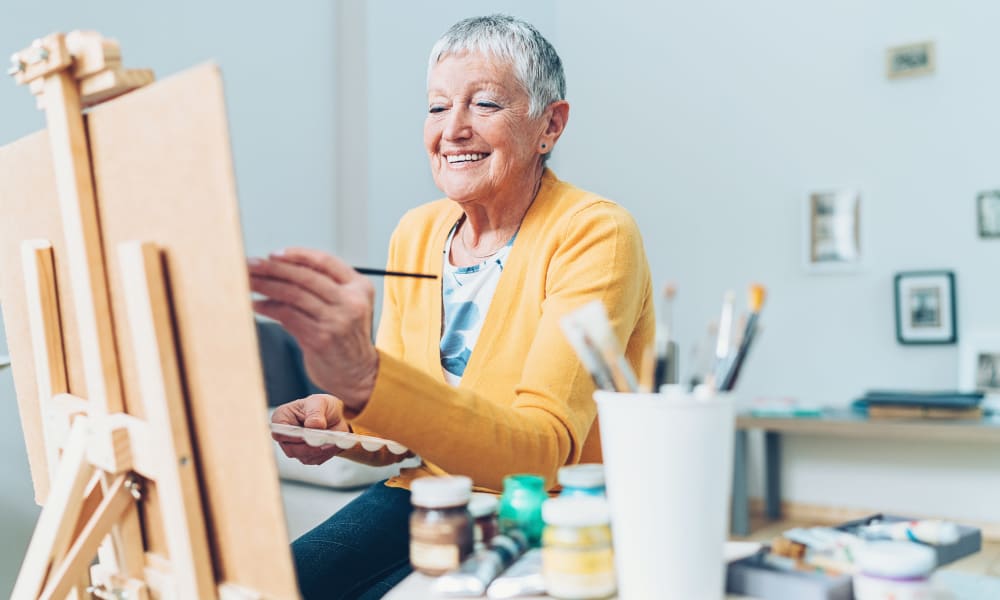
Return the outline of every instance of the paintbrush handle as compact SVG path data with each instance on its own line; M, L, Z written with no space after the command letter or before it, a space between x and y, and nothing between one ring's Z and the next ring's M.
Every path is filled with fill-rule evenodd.
M365 275L386 276L393 276L419 278L430 279L437 279L437 276L432 274L416 273L393 271L378 269L358 267L354 267L355 270L360 273Z
M721 383L719 387L720 391L731 391L734 387L744 361L757 330L758 313L751 313L748 319L742 340L735 356L731 364L722 378Z

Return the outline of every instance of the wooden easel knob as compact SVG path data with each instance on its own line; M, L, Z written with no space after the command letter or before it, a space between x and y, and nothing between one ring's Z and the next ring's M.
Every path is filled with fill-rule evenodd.
M27 84L32 93L36 96L39 108L44 109L44 79L65 70L71 70L72 77L79 83L81 106L86 108L128 92L153 82L155 77L150 69L122 69L120 46L116 40L105 38L95 31L73 31L67 34L55 33L34 41L31 46L14 54L11 58L12 65L8 72L20 86Z

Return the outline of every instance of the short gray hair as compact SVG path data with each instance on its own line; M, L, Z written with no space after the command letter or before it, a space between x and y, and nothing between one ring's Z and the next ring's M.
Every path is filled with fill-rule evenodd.
M488 16L468 18L457 23L448 29L435 44L431 50L428 67L428 80L433 67L447 55L468 52L487 54L510 61L516 76L530 97L529 117L538 117L551 102L565 99L566 85L561 60L553 47L534 26L526 22L506 15L496 14Z

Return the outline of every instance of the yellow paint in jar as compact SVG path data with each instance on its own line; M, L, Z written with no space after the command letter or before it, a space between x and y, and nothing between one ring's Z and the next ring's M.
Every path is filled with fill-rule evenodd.
M546 525L542 540L542 569L548 595L561 600L594 600L612 597L616 591L616 584L608 504L604 498L575 496L555 498L547 501L543 506L543 519Z

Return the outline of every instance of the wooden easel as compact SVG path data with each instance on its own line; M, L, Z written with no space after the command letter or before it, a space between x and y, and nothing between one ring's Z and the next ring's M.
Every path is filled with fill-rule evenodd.
M45 113L63 240L27 239L20 242L21 286L6 281L4 302L20 406L37 498L45 503L11 596L16 600L79 598L138 599L297 598L285 536L272 536L259 549L272 572L259 576L232 567L234 546L246 545L246 539L236 539L219 515L213 529L205 514L226 512L232 502L212 488L225 485L266 486L275 469L265 461L256 480L234 477L227 481L208 480L220 471L211 465L242 457L225 455L225 445L213 442L221 429L189 406L199 395L198 382L185 379L185 348L177 336L190 335L170 286L184 284L184 278L168 271L168 247L146 241L119 242L111 253L108 246L122 218L98 198L94 130L88 130L83 110L153 82L150 70L123 70L117 43L90 32L49 35L14 55L11 73L19 84L28 84ZM261 492L269 513L275 512L276 478ZM254 418L250 405L252 429L267 445L263 411ZM11 324L10 317L27 316L29 344ZM218 292L224 297L249 303L245 288ZM15 287L24 292L20 303L9 298ZM243 370L259 369L259 364L243 360Z

